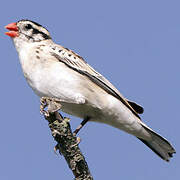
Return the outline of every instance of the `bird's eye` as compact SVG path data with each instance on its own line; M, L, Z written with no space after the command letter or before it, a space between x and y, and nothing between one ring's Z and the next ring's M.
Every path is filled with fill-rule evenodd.
M26 24L25 26L25 30L26 29L28 30L32 28L32 25L30 24Z

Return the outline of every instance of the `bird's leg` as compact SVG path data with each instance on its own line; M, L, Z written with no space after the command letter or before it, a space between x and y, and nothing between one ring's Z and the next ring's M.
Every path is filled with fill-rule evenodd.
M80 124L75 130L73 133L73 136L76 136L77 134L80 130L80 128L81 130L83 126L89 121L90 117L87 116L87 117L83 119L83 120ZM81 140L80 137L75 138L77 139L77 143L72 146L75 146L79 144Z
M87 116L87 117L83 119L83 120L80 124L75 130L73 133L73 134L75 137L80 130L90 119L91 118Z
M40 106L40 114L41 112L44 116L48 117L49 115L49 113L53 113L61 109L61 107L60 100L56 98L46 97L42 97L40 100L41 105ZM45 109L47 106L47 112Z

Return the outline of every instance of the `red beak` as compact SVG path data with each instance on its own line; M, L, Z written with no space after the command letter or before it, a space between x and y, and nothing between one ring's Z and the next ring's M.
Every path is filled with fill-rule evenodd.
M11 31L4 33L7 35L13 38L14 37L18 37L19 35L18 31L18 27L17 27L16 23L10 23L12 24L8 24L8 25L4 27L9 30Z

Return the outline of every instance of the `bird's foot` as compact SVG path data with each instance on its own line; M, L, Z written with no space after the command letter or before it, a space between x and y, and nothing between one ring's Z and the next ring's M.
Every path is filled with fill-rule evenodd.
M58 149L61 156L61 150L60 152L59 145L57 143L56 146L54 148L54 152L57 156L58 155L57 152Z
M41 105L40 106L40 113L44 115L45 117L49 117L49 113L53 113L61 109L61 107L60 100L56 98L46 97L42 97L40 100ZM47 107L47 110L44 109Z
M81 141L80 137L76 137L76 143L70 146L73 147L79 145L79 144Z

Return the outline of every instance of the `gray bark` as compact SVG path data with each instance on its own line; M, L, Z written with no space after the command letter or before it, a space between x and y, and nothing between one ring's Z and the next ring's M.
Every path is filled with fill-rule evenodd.
M49 127L52 133L52 135L57 143L56 148L55 146L56 151L58 149L60 154L63 155L69 167L72 171L75 177L75 180L93 180L93 179L92 175L91 175L86 161L83 155L78 146L79 142L78 143L78 138L75 137L72 132L71 129L68 118L63 118L57 111L55 112L49 113L49 115L48 116L44 116L47 121L48 119L49 125Z

